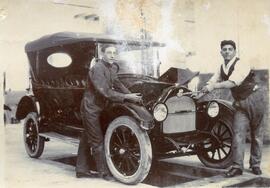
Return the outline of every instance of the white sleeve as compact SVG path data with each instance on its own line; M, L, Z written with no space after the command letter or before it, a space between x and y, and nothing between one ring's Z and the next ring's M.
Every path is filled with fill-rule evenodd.
M251 69L249 64L248 63L244 63L246 64L240 62L239 60L235 65L234 70L229 78L229 80L233 82L238 86L240 85L249 74Z
M214 74L209 80L207 83L207 84L211 84L215 83L220 82L221 78L220 71L220 65Z

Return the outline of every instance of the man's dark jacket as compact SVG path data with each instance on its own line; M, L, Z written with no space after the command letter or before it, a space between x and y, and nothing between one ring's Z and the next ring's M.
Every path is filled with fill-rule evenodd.
M131 92L122 84L118 78L116 68L115 70L114 64L108 64L110 63L103 61L105 60L100 60L89 70L88 77L88 86L86 90L86 94L88 99L88 102L92 103L92 105L97 105L100 109L104 108L107 101L109 100L115 102L123 102L125 93L126 94Z

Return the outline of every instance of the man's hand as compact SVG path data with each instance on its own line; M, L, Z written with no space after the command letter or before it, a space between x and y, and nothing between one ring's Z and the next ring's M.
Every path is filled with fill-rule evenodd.
M214 84L210 84L205 86L200 90L204 93L207 93L212 92L215 88L214 89Z
M137 103L141 104L142 102L142 95L139 93L131 93L129 94L125 94L125 100L129 102Z

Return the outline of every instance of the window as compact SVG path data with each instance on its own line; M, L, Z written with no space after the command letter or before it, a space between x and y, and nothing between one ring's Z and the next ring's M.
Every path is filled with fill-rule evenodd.
M60 52L61 53L56 53L52 54L47 57L47 62L52 66L58 68L63 68L68 66L72 63L72 59L71 58L68 54Z

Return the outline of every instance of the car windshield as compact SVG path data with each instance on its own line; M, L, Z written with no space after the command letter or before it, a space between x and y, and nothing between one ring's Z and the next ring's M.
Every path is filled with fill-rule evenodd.
M118 50L117 61L118 66L119 64L119 74L140 74L149 76L154 77L158 77L159 75L159 68L160 64L159 57L158 47L145 47L136 45L116 45L116 46ZM100 55L99 58L103 58ZM99 48L99 52L100 52L100 46Z

